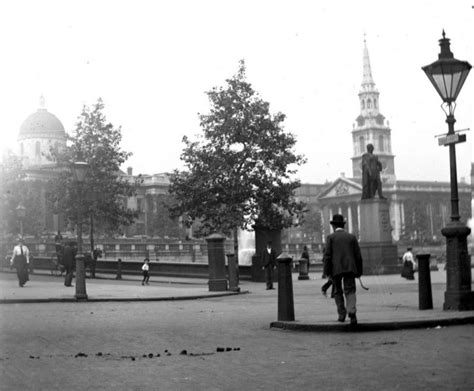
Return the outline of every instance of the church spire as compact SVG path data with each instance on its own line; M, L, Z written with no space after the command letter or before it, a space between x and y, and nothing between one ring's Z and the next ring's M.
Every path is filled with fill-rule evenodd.
M369 54L366 41L365 34L364 35L364 39L363 60L363 76L361 88L364 91L376 91L375 87L375 83L373 79L370 62Z

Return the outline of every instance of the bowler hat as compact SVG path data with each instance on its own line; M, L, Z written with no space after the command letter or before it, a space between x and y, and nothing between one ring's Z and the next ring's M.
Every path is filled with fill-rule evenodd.
M332 224L340 225L344 225L346 221L345 220L343 216L344 215L339 214L335 214L330 222Z

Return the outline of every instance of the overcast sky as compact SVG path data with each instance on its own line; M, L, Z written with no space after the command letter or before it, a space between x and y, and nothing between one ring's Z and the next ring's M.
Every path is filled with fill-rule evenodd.
M209 105L205 92L220 85L237 72L239 59L246 60L248 80L270 106L272 112L280 111L286 114L285 129L295 134L298 140L296 151L305 154L309 162L298 170L302 182L317 183L335 179L343 172L352 176L352 126L359 113L358 93L362 79L362 57L365 32L375 82L380 94L380 111L390 122L397 179L449 181L449 158L447 148L438 146L435 135L447 132L441 100L420 67L435 61L439 52L438 42L444 27L455 57L473 63L474 1L284 1L203 1L199 0L167 1L25 1L0 1L0 106L2 110L1 138L3 146L15 147L19 129L24 119L39 108L39 95L44 94L47 109L60 119L68 132L72 131L83 104L91 105L101 96L105 102L107 119L115 125L122 125L123 149L134 153L124 167L132 166L135 173L153 174L181 168L179 157L183 147L182 136L199 134L198 112L207 113ZM469 178L474 132L472 124L474 73L469 76L457 102L456 129L470 128L468 142L457 146L458 176Z

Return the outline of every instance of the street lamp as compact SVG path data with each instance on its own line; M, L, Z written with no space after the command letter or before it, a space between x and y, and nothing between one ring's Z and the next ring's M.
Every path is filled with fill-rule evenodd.
M72 163L72 170L75 181L77 185L78 198L77 211L77 244L76 267L76 283L75 296L77 300L86 300L88 297L86 292L85 269L85 258L82 249L82 203L83 199L82 188L89 168L89 164L85 162L80 161Z
M466 136L454 131L454 113L456 105L455 101L466 79L471 67L468 62L455 59L450 49L450 43L443 30L442 37L439 41L441 50L438 56L438 60L422 68L440 96L443 101L442 107L447 117L448 133L439 139L439 145L449 146L450 164L451 208L451 222L440 231L446 237L447 263L447 283L445 295L444 310L474 310L474 296L471 290L471 268L467 245L467 237L471 232L470 228L460 222L455 144L466 141Z
M23 236L23 221L26 215L26 209L20 201L20 204L16 207L16 212L19 219L20 225L20 235Z

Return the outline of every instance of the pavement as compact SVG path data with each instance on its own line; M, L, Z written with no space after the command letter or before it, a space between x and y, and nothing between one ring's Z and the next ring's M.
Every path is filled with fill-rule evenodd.
M431 271L431 278L433 309L420 310L417 274L414 281L408 281L397 275L363 276L362 281L370 290L357 289L358 331L376 331L417 328L438 328L453 325L474 324L474 311L446 311L442 309L446 287L446 273L441 266L438 271ZM240 281L240 291L209 292L207 280L200 279L151 276L150 285L142 286L140 276L123 276L123 280L116 280L114 275L98 274L95 279L86 278L88 302L102 302L196 300L205 298L241 295L251 295L265 290L265 284L247 281ZM310 280L298 280L298 275L293 273L293 301L295 320L285 321L278 319L278 313L275 313L275 320L269 325L274 328L300 331L355 331L348 325L348 320L344 323L337 322L334 300L322 296L320 289L324 281L320 274L310 273ZM18 285L16 274L7 269L0 273L0 304L75 302L79 305L84 304L75 299L75 287L64 287L63 277L40 273L31 274L28 282L22 289ZM278 283L275 290L267 292L261 305L276 304L278 300Z

